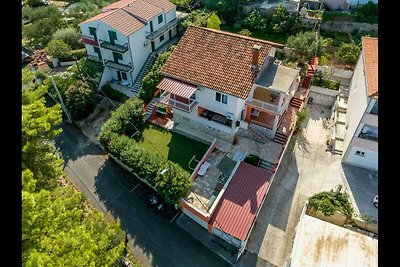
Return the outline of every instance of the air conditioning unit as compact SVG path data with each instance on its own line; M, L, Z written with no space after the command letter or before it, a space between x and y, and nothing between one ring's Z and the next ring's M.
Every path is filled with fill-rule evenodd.
M235 118L233 113L228 112L226 115L226 118L232 120L236 119Z
M144 47L148 46L149 45L149 41L147 40L146 40L143 45L144 45Z

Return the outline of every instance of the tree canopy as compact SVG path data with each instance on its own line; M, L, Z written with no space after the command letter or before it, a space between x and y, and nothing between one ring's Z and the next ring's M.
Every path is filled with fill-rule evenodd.
M360 55L361 49L360 45L358 45L354 43L346 44L348 43L342 43L340 47L340 49L337 53L337 54L341 60L345 63L350 64L356 64L358 59Z
M275 10L273 13L270 25L272 32L276 33L285 34L289 34L292 32L301 25L301 22L299 16L291 13L287 12L285 7L283 5L279 5Z
M207 28L216 29L220 29L220 26L221 22L219 18L214 11L213 13L211 13L207 20Z
M307 62L314 56L320 56L324 51L326 45L323 38L319 36L317 32L307 31L309 32L301 32L293 36L289 36L286 46L291 49L288 56L292 59L296 60L299 63L305 64Z

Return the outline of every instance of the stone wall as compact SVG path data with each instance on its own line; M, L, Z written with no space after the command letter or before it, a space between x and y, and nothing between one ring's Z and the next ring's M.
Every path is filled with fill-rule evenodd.
M378 24L362 23L358 22L340 21L327 21L321 23L321 29L327 31L346 32L350 33L356 30L362 32L369 32L373 31L377 33L378 29Z
M339 93L339 91L337 91L317 86L312 85L310 91L310 95L308 96L313 98L312 103L330 107L334 105L336 98Z

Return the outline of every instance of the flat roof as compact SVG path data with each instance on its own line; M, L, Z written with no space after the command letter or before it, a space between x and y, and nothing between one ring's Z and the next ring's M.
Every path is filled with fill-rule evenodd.
M240 240L245 240L254 220L256 219L256 214L269 187L273 173L264 169L258 168L245 162L241 162L238 167L230 182L218 203L210 219L209 223L223 232L228 234Z
M286 67L286 66L274 64L276 58L268 56L256 80L255 79L255 84L277 91L285 93L289 90L292 83L297 77L299 70Z
M378 266L378 240L362 234L324 221L305 214L298 225L292 253L291 267L312 266L337 267L337 266L346 267L373 267Z

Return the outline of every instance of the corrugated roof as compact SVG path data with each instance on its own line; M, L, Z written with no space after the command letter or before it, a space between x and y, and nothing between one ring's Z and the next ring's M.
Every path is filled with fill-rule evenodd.
M139 29L145 25L143 22L138 19L134 17L126 11L122 9L117 9L107 16L101 19L100 20L104 23L120 32L125 35L129 35Z
M250 229L253 222L256 218L256 214L270 184L272 173L264 169L258 168L245 162L241 162L228 186L220 199L214 212L210 220L210 224L224 232L238 239L243 240L245 239Z
M147 21L148 20L158 15L163 13L163 9L160 8L151 4L150 4L143 0L137 0L131 3L130 3L122 8L123 9Z
M196 91L197 87L193 85L186 83L173 79L165 77L157 86L159 89L175 94L184 98L188 98Z
M364 58L365 70L365 74L367 82L368 96L376 96L378 93L378 38L366 37L362 37L362 47Z
M188 82L205 86L218 91L246 99L251 89L253 82L253 71L251 67L253 52L253 45L261 45L259 59L258 70L260 69L272 46L284 47L281 45L241 35L210 29L200 27L190 26L186 31L162 69L161 72L167 76L175 77Z

